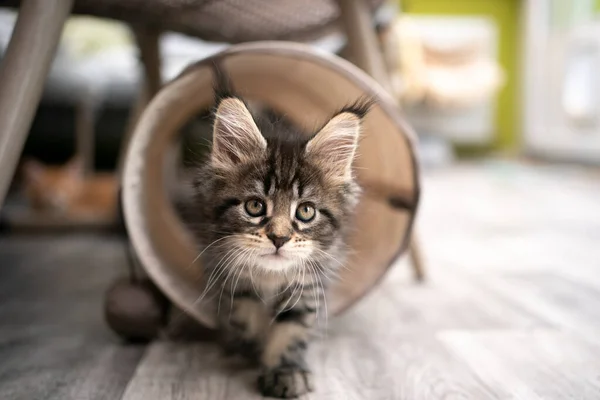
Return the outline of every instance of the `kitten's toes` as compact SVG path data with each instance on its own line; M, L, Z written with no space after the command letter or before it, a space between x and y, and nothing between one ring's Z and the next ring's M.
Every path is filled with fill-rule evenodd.
M302 395L314 390L311 372L297 367L283 367L265 370L259 378L258 383L260 391L264 396L280 398L294 398Z

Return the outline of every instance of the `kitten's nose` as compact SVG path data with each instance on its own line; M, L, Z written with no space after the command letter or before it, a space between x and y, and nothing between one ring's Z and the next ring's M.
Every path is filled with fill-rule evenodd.
M291 237L289 236L280 236L273 234L268 234L267 236L273 243L277 249L278 249L291 239Z

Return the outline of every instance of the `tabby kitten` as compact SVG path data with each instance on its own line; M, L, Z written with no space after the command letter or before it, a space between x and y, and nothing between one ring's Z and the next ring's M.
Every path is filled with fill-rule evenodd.
M305 360L307 345L324 301L326 279L340 268L345 252L343 241L359 192L351 167L357 146L362 119L369 105L349 107L334 115L324 127L311 137L290 128L290 124L255 120L242 100L232 96L222 99L217 107L213 131L213 143L209 159L200 169L196 180L195 207L197 212L198 232L208 289L214 294L223 344L227 349L244 355L261 363L259 387L264 395L283 398L297 397L313 389L311 375Z

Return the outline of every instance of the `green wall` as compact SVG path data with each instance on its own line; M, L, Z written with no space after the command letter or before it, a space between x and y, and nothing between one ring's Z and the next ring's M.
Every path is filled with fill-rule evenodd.
M401 0L401 6L402 12L411 14L485 16L494 20L499 30L500 39L499 48L499 60L506 74L507 82L498 95L498 103L496 115L496 123L497 131L493 145L495 149L504 150L514 149L520 140L520 69L520 0Z

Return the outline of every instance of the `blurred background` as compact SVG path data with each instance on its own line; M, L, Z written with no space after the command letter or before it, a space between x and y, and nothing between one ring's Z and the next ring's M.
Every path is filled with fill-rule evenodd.
M520 1L516 0L465 1L405 0L379 7L374 17L391 81L391 90L399 101L404 114L418 134L421 162L426 167L440 167L464 158L499 156L593 165L598 163L600 152L598 83L597 73L600 2L593 0L576 0L568 2L557 0ZM115 171L130 116L144 80L135 37L129 24L113 20L74 15L67 22L26 143L23 158L30 161L16 178L35 175L37 163L63 165L76 156L84 168L100 171ZM228 47L226 43L209 42L181 34L165 32L160 36L161 78L164 83L175 77L190 62L206 57ZM308 42L326 51L343 55L346 39L340 32L330 32ZM4 7L0 15L0 45L6 49L16 18L16 11ZM18 191L13 191L2 214L4 222L10 218L12 207L30 199L18 197Z
M389 320L401 318L404 332L433 333L446 350L439 352L412 335L398 351L420 365L439 365L432 374L455 388L473 393L465 398L498 398L515 387L532 399L567 398L598 399L598 359L600 316L600 169L600 0L403 0L373 3L369 17L384 58L389 90L418 137L417 147L423 188L412 248L412 263L419 262L426 284L419 287L406 278L409 268L396 268L378 290L332 328L341 332L355 317L374 330L389 331ZM152 37L158 41L161 82L169 82L190 63L214 54L236 42L271 38L303 41L323 51L346 57L348 36L337 28L311 33L315 26L337 21L341 13L332 5L320 9L285 1L289 14L277 14L277 22L262 20L262 14L247 11L243 1L208 2L201 24L163 12L178 32L146 30L131 22L136 12L126 8L109 20L107 9L76 0L84 15L72 15L67 20L12 183L0 215L3 231L0 241L0 317L7 336L13 339L33 325L53 337L65 337L67 328L92 337L107 330L101 317L89 311L102 308L102 294L113 278L126 272L121 239L94 234L118 227L118 175L126 142L143 98L153 91L144 80L143 57L152 57ZM32 386L40 371L23 373L27 396L18 397L15 386L3 386L2 371L25 371L34 364L19 360L19 352L9 350L0 369L0 394L29 399L47 390L47 386ZM40 282L57 280L50 261L38 270L32 267L41 253L70 260L58 275L68 289L48 288ZM0 6L0 58L8 46L18 11ZM25 344L53 359L80 349L55 340L43 345L33 339ZM210 137L210 123L201 115L184 130L196 142ZM80 365L88 368L107 353L97 340ZM246 29L251 17L232 24L234 14L250 15L264 30ZM288 15L301 15L304 29L292 32ZM131 376L144 351L140 349L131 352ZM99 269L80 269L77 263L93 258ZM160 25L162 9L148 11L154 25ZM56 327L49 316L62 313L64 328ZM416 381L413 397L394 396L384 398L422 398ZM173 0L166 10L194 0ZM195 35L194 26L202 26L209 34ZM6 342L0 333L0 364ZM132 399L139 387L129 385L127 392ZM76 398L59 391L54 399ZM108 370L117 364L116 357L103 367ZM66 230L72 233L57 239L56 232ZM432 356L424 362L416 349ZM410 367L394 365L399 374ZM562 364L579 373L565 373ZM47 360L47 369L59 367ZM25 296L16 302L17 291ZM109 379L101 374L92 379ZM92 234L78 234L84 228Z

